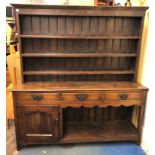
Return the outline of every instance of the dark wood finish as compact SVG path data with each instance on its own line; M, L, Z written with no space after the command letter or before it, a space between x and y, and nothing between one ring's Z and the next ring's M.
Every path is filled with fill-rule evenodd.
M142 133L143 129L144 117L145 114L146 100L147 95L144 91L142 97L143 102L143 106L141 107L139 111L139 116L138 114L139 118L138 116L139 119L138 122L138 144L141 144Z
M90 57L134 57L138 56L134 53L91 53L93 54L89 53L88 54L84 53L64 53L66 54L60 53L50 53L46 52L48 53L25 53L21 55L24 57L50 57L54 58L52 57L56 58L58 57L62 58L65 57L69 58L72 57L70 58L78 57L82 58L83 57L89 58Z
M14 87L13 91L15 115L16 128L17 148L19 149L23 146L33 144L55 144L70 143L93 142L122 141L131 141L140 142L142 130L147 88L137 83L138 66L140 54L140 48L144 17L147 7L99 7L77 6L24 5L14 4L17 24L20 49L20 53L23 83ZM134 107L139 107L138 124L134 126L131 119Z
M39 82L34 83L32 82L30 83L19 84L13 87L12 91L19 92L17 91L22 92L32 91L37 92L46 92L51 91L49 92L65 91L69 92L70 91L74 92L75 91L119 91L121 90L126 92L127 91L133 92L134 91L140 91L147 90L147 88L142 85L138 83L130 82L55 82L45 83ZM34 88L33 83L35 86Z
M125 93L124 91L122 92L118 92L120 93L115 92L105 93L105 98L108 100L118 100L123 99L121 100L126 100L139 99L137 100L141 99L142 95L140 92L135 92L131 91L133 92L129 92Z
M133 16L134 17L139 17L144 16L146 8L147 9L149 8L147 7L106 7L84 6L67 6L53 5L55 6L47 5L36 5L30 4L25 5L19 4L12 4L17 10L18 8L17 12L21 15L41 15L46 16L44 15L57 16L71 16L69 15L76 16L123 16L121 15L129 17ZM36 10L37 8L37 12Z
M68 143L91 142L102 142L106 141L107 142L112 140L110 139L114 139L111 141L123 141L127 139L129 140L127 141L136 141L137 139L137 131L135 127L129 122L125 121L119 121L97 122L91 121L93 122L72 122L66 123L64 134L64 138L59 142L62 143Z
M18 87L13 90L14 91L19 93L16 97L16 102L17 106L31 105L35 106L40 105L44 106L49 105L53 105L58 106L62 108L70 107L79 108L82 106L85 107L93 107L97 106L99 107L103 107L114 106L112 107L126 106L126 107L135 105L140 106L144 104L142 99L143 95L143 93L146 89L146 88L136 84L130 83L121 83L114 82L110 83L86 83L58 83L48 84L44 85L44 90L43 88L40 84L34 83L39 86L34 88L32 85L26 84L21 86L23 87Z
M17 113L20 117L16 118L19 123L19 129L20 139L21 145L28 144L34 144L43 143L47 144L52 142L50 141L57 141L59 137L59 126L57 123L58 118L59 120L58 109L57 107L39 107L25 106L27 107L22 107L18 108Z
M137 72L137 66L139 58L139 40L141 40L143 19L147 7L100 7L60 6L25 5L14 4L16 14L18 31L21 48L21 61L24 66L22 66L22 72L23 82L36 81L60 81L83 81L92 81L91 79L98 81L108 81L107 79L111 79L109 81L131 81L136 80ZM50 62L52 65L53 69L63 70L70 66L72 71L76 70L77 66L79 70L84 70L87 72L80 72L81 76L76 77L72 76L63 76L69 73L60 74L60 72L55 72L54 75L58 74L60 76L52 76L53 72L48 71L51 74L43 73L43 75L49 75L42 78L40 75L46 66L51 66ZM37 64L36 70L32 71L41 71L37 76L35 72L29 72L25 72L27 67L33 67L30 61L30 57L27 61L28 56L35 58L31 59L33 64ZM126 72L119 74L120 69L125 70L124 66L128 67L132 64L133 71ZM35 57L44 58L45 63L40 66L38 63L33 61L38 59ZM118 70L115 75L109 76L110 72L104 72L111 69L113 74ZM94 70L102 70L103 72L101 73L94 72ZM74 58L75 61L71 61L67 58ZM53 61L52 57L57 57L54 62ZM88 72L89 70L93 71L90 75ZM84 57L83 61L79 60L82 57ZM96 57L101 59L90 59ZM108 75L104 76L101 76L103 73ZM88 78L84 75L88 73ZM38 56L32 55L28 54L35 54ZM80 74L78 72L74 75ZM57 66L53 67L54 63L55 65ZM105 66L102 69L101 66ZM57 62L61 63L55 64Z
M46 105L50 104L54 105L56 104L55 101L56 101L60 98L58 98L58 94L56 93L43 93L29 92L21 93L23 92L19 93L18 94L16 98L17 105Z
M87 74L85 75L95 75L110 74L134 74L134 72L129 70L125 71L127 70L123 71L26 71L25 70L24 75L81 75L81 74L83 75Z
M18 150L23 146L30 144L41 144L64 143L96 142L113 141L135 141L139 142L142 130L143 117L141 116L144 114L145 98L146 93L147 89L141 85L136 83L130 82L110 82L106 83L94 82L89 83L81 82L75 83L35 83L35 87L30 83L18 85L13 89L14 102L15 109L16 107L15 115L17 115L16 120L18 122L16 127L18 138ZM45 115L48 115L47 120L52 115L54 115L54 127L53 134L56 134L58 138L54 138L48 133L43 134L41 138L38 133L44 125L40 122L40 126L37 126L36 123L32 122L32 126L36 127L35 132L28 134L29 127L23 125L24 121L34 121L33 117L37 119L45 120ZM143 110L139 113L141 117L138 117L139 121L137 129L131 122L131 118L133 106L138 106ZM51 127L46 127L49 129Z
M103 100L104 96L104 94L97 92L92 92L90 93L62 93L61 96L62 99L60 100L69 101L94 101Z
M87 36L61 36L63 35L59 36L45 35L20 35L21 38L44 38L59 39L94 39L92 40L101 39L138 39L141 37L137 36L96 36L98 37L94 36L95 37Z

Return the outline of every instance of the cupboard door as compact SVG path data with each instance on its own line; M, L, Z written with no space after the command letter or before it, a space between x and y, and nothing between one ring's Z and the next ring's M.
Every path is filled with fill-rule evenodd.
M48 106L50 107L40 107L29 106L25 107L20 107L17 112L18 112L19 129L20 133L21 140L23 143L30 144L43 144L53 143L57 141L59 137L59 111L58 107Z

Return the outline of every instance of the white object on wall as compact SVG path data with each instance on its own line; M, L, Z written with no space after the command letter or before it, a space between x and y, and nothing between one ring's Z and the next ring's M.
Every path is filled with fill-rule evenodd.
M52 5L62 5L63 4L62 0L43 0L43 4L44 3Z

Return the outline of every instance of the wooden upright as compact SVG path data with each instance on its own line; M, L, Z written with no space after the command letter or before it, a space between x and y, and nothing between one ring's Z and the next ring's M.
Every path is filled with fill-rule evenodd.
M91 142L126 141L131 141L140 143L145 107L147 88L137 83L137 77L144 17L147 7L98 7L76 6L60 6L26 5L14 4L20 49L22 84L17 84L13 90L16 127L17 147L19 151L24 146L35 144L53 144Z

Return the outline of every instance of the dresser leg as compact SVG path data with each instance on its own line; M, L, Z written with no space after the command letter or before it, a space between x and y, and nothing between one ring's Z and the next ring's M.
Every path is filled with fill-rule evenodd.
M19 152L22 148L26 147L26 144L17 144L17 149Z
M17 145L17 150L19 151L24 147L22 145L18 144Z
M20 151L21 149L22 148L18 146L17 149L17 151Z
M138 120L139 118L138 123L138 138L137 142L140 146L141 142L142 133L143 123L143 117L144 113L143 115L144 111L143 113L144 109L143 107L144 106L140 107L139 113L139 117Z
M143 102L144 102L142 106L140 108L138 118L138 139L137 143L140 145L141 144L142 134L144 121L145 109L146 95L145 91L144 93L143 91Z

